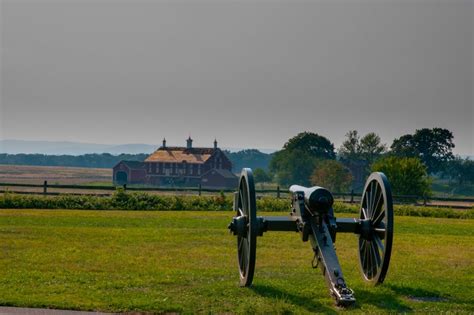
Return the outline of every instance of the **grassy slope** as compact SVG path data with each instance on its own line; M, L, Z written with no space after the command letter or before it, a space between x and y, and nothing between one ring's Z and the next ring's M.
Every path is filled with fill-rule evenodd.
M220 312L329 312L341 311L334 307L319 270L312 270L310 266L312 255L308 244L303 244L296 233L270 232L258 240L256 273L253 287L249 289L237 287L238 274L235 255L236 239L227 233L226 227L231 214L227 212L155 212L121 211L0 210L0 305L5 305L112 311L139 310L143 311ZM397 217L394 248L390 270L385 285L374 288L363 283L358 270L355 236L338 234L337 250L347 282L354 289L358 302L353 311L359 312L428 311L451 311L474 312L474 297L471 292L474 279L474 220L435 219L431 218Z

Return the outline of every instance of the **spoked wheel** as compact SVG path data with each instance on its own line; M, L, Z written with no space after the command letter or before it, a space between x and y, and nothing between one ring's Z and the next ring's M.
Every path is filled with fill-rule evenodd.
M251 286L255 269L256 251L256 241L258 229L257 226L255 190L252 171L248 168L243 168L240 179L238 189L234 203L234 210L237 212L230 225L229 228L237 237L237 253L240 275L240 286Z
M376 172L371 174L366 182L362 198L359 218L361 222L361 233L359 237L359 258L361 270L365 280L374 284L379 284L383 282L388 270L390 260L393 236L393 206L391 189L388 180L384 174L379 172Z

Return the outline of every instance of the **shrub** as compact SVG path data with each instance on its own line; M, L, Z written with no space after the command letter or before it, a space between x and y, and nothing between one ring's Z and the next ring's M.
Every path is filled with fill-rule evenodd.
M222 193L217 196L180 196L156 195L140 192L130 193L118 190L112 197L106 197L67 195L52 196L30 195L19 195L11 193L0 194L0 209L65 209L88 210L154 210L158 211L177 210L198 210L207 211L232 210L233 197ZM394 209L395 215L468 219L474 219L474 208L470 210L456 210L448 208L440 208L403 205L396 205ZM257 200L257 212L291 212L289 198L278 199L273 197L262 197ZM358 214L359 210L359 204L351 204L335 201L334 206L335 214L346 213Z
M426 166L417 158L403 158L393 156L389 157L383 158L373 164L371 168L373 172L378 171L383 172L389 180L394 194L399 195L406 195L427 196L431 196L430 180L428 176Z

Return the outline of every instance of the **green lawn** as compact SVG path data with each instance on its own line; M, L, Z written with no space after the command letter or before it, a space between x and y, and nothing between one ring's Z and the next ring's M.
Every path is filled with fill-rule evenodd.
M297 233L269 232L258 239L256 271L253 288L239 288L235 238L228 233L226 228L232 214L228 212L200 212L187 211L175 212L36 210L0 210L0 305L110 311L245 313L288 313L339 312L329 295L319 270L314 270L310 267L312 252L308 243L302 243ZM396 217L394 248L390 269L384 285L377 287L366 285L359 275L355 235L338 234L337 250L347 282L355 291L357 303L349 312L369 313L418 311L423 312L450 311L468 313L474 312L474 220Z

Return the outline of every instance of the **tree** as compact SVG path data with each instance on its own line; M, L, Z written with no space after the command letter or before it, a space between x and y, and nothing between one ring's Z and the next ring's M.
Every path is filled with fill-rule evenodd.
M270 170L275 174L277 182L282 185L300 184L301 185L309 185L309 176L315 167L316 159L306 152L298 150L291 151L281 150L276 153L270 163Z
M408 134L394 140L391 146L391 154L402 157L419 157L426 166L430 174L441 171L448 161L452 160L454 157L452 150L455 146L453 142L453 133L447 129L437 128L430 129L426 128L415 130L415 134L411 135Z
M338 150L339 157L344 161L353 161L358 160L361 158L360 153L360 137L358 136L358 132L355 130L350 130L346 135L346 139Z
M367 134L361 138L359 148L362 159L366 160L370 165L380 156L387 151L386 145L381 143L380 137L372 132Z
M305 185L309 185L309 181L310 175L314 169L316 161L326 159L335 159L334 145L326 138L317 134L308 132L303 132L288 140L285 144L282 150L275 153L270 163L269 169L275 174L277 182L283 185L298 184Z
M338 192L344 192L348 191L351 185L353 178L349 169L347 168L341 163L335 160L326 160L318 163L317 164L311 176L311 184L324 187L331 191Z
M408 195L427 196L431 195L431 190L430 186L431 182L428 176L427 169L420 159L416 158L389 156L376 161L372 166L372 171L379 171L384 173L387 177L391 185L394 194L403 195Z
M446 176L452 179L457 181L460 186L466 184L464 183L469 183L474 184L474 161L467 158L463 159L458 156L452 160L447 163L447 166L443 172Z
M271 181L271 177L270 176L265 170L261 168L258 168L253 171L254 179L255 182L258 183L268 182Z
M315 158L322 159L335 159L336 155L335 156L334 146L328 139L315 133L307 132L303 132L288 140L284 145L283 150L290 151L299 150L307 153L311 156Z
M376 159L386 152L386 145L381 143L380 137L376 134L372 132L365 135L364 137L360 138L356 130L350 130L346 135L346 140L342 144L338 151L340 157L342 161L347 163L355 161L366 161L369 165L373 163Z

